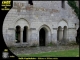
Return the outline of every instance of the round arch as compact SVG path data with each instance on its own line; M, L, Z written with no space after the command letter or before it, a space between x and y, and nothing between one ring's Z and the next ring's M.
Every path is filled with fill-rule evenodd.
M23 27L26 26L29 28L29 23L26 19L22 18L19 18L15 23L15 28L18 24L19 26L20 24L21 28L25 28Z
M58 23L58 28L60 25L63 29L65 25L66 26L68 27L68 24L66 20L60 20Z
M40 27L38 30L38 32L41 28L45 27L43 28L47 29L47 31L51 32L51 30L49 26L45 24L41 26Z

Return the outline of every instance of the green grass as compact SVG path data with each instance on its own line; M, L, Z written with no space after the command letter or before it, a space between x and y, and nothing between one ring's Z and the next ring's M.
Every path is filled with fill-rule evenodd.
M34 54L20 54L16 56L21 57L79 57L79 49L71 49L73 50L68 50L60 51L56 51L46 52Z

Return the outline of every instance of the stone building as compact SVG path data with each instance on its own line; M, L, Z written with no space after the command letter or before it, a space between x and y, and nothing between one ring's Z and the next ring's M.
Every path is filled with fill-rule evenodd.
M75 1L78 8L79 8L79 0L77 1Z
M76 42L77 28L78 30L79 25L79 21L76 15L76 14L73 9L69 6L67 1L62 1L64 2L60 1L33 1L33 4L32 5L27 2L29 1L13 1L13 6L7 14L4 20L3 25L3 34L4 40L7 46L34 46L32 45L39 46L46 46L51 43L54 44L64 44L69 43Z

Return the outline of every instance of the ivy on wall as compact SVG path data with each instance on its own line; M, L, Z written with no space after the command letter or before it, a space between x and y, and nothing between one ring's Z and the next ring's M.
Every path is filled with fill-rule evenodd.
M77 6L75 0L72 1L68 0L68 4L72 7L73 10L74 8L74 11L76 14L79 20L79 27L80 25L80 19L79 14L80 16L80 10ZM77 31L76 41L79 45L80 41L80 26Z
M79 16L79 11L80 11L76 4L75 0L72 1L68 0L68 4L72 7L73 10L74 8L74 11L78 17L78 19L80 19Z

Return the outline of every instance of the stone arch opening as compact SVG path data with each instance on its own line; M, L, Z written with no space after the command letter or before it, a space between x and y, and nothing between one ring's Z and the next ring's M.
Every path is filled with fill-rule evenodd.
M58 27L61 26L63 29L65 25L66 26L68 27L68 24L66 20L61 20L60 22L59 20Z
M25 26L27 26L29 29L29 22L24 18L20 18L16 20L18 21L15 22L15 26L19 25L20 26L23 28Z
M46 25L42 25L39 29L39 46L45 46L49 43L51 42L51 31L50 27ZM41 36L42 35L44 40L44 44L42 45L40 45L41 43L40 44Z
M41 28L39 32L39 46L45 46L45 41L46 35L45 37L46 33L46 32L44 28Z
M15 37L16 41L16 43L19 43L20 41L21 32L19 31L21 31L21 27L20 26L16 26L15 35L16 39Z
M26 26L24 26L23 33L23 42L27 42L27 33L28 27Z
M64 26L63 29L60 25L58 28L57 35L57 40L61 42L61 44L65 44L67 40L67 26Z
M62 28L63 27L59 26L57 32L57 40L59 41L63 39L63 34L62 36L63 33Z
M64 26L63 35L63 39L66 40L67 38L67 26Z

